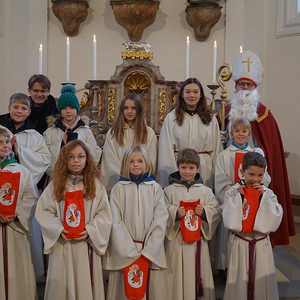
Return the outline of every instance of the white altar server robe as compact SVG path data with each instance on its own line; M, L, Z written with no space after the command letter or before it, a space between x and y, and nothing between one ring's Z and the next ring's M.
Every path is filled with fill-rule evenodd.
M8 264L8 295L9 299L20 300L26 299L31 300L37 299L36 283L35 278L28 235L32 234L32 219L34 214L36 201L37 199L32 180L32 175L26 168L21 165L16 163L12 163L4 167L4 171L21 172L20 179L19 190L16 209L16 213L18 213L18 221L15 220L9 223L6 228L7 240ZM2 241L3 243L2 228L3 224L0 223L0 290L0 299L5 299L4 271L3 258L3 252Z
M121 163L124 155L126 151L133 143L135 132L135 128L124 128L124 145L122 146L119 145L114 137L112 137L111 128L107 133L103 151L100 170L103 177L104 184L108 192L110 192L113 186L118 182L120 175ZM157 138L155 133L152 128L147 126L147 139L146 143L141 145L145 148L149 156L154 168L154 172L155 174L157 159Z
M112 189L110 198L110 202L113 219L113 224L110 241L103 264L105 269L111 270L110 273L107 300L127 300L125 294L123 274L123 268L130 265L142 255L149 259L150 277L150 282L149 291L151 300L161 299L161 293L164 292L159 290L155 284L156 280L156 272L161 273L161 270L166 268L166 261L164 247L164 241L166 224L168 216L164 200L164 195L162 189L155 180L147 182L143 182L138 185L130 181L119 181ZM143 246L139 243L133 241L145 242ZM146 300L146 296L142 299Z
M53 175L54 168L61 149L61 143L63 139L64 135L64 131L58 127L50 126L44 133L45 141L48 148L51 154L51 161L49 166L47 170L47 173L51 178ZM92 132L89 127L90 126L84 125L86 126L80 126L73 131L78 134L78 140L83 141L89 150L91 154L96 165L99 163L101 156L102 152L101 148L97 144L95 138Z
M195 200L200 199L200 203L204 208L207 222L202 219L201 226L201 273L203 288L203 300L215 300L215 294L214 285L208 247L208 242L212 237L221 219L221 209L211 189L200 183L194 184L188 189L183 185L176 182L164 189L165 195L165 199L169 215L166 232L166 247L167 269L166 273L168 285L168 300L177 300L196 299L195 290L196 256L197 246L197 242L185 243L182 237L180 227L180 220L176 218L177 210L180 205L180 200L192 199Z
M68 300L91 300L96 299L105 300L102 272L102 264L101 259L105 252L108 244L112 221L111 213L105 188L96 178L96 197L92 200L84 200L86 229L88 233L88 239L81 241L66 241L59 236L64 228L63 224L64 218L64 209L65 201L58 202L53 199L53 182L50 183L39 199L36 211L36 219L41 225L44 243L44 250L45 254L50 254L45 293L45 300L61 299ZM77 190L83 190L83 185L82 181L75 186L69 181L66 182L66 191ZM92 267L89 259L88 244L92 247ZM94 284L92 289L91 269Z
M184 120L182 126L179 126L175 120L175 112L173 109L166 117L162 127L159 139L158 164L158 181L162 187L166 187L168 184L168 180L169 174L177 171L176 156L173 151L179 152L185 148L191 148L196 150L199 154L201 167L199 171L205 185L211 188L214 188L213 184L214 162L217 155L223 150L220 135L219 126L216 118L213 116L212 120L208 126L202 123L202 122L198 114L191 115L187 113L184 113Z
M225 200L222 206L222 212L224 224L226 229L230 230L248 240L259 239L271 232L276 231L281 222L283 212L280 204L278 203L276 195L269 189L264 186L264 190L254 224L253 234L242 233L242 199L238 189L238 183L225 193ZM228 238L227 259L227 278L224 296L223 300L242 299L247 299L248 289L249 253L249 243L241 239L232 233ZM254 271L254 294L255 300L274 300L279 299L272 248L269 237L260 241L255 244L253 269Z
M264 151L260 148L255 148L253 149L249 146L242 150L238 148L231 144L223 151L218 155L216 160L215 167L215 194L221 206L224 202L225 192L234 184L235 176L235 157L236 153L258 152L264 156ZM216 256L216 268L224 270L227 268L226 263L227 242L229 233L225 228L223 222L221 222L217 231L218 233L218 238ZM271 178L267 171L267 167L263 178L263 182L266 187L270 184Z

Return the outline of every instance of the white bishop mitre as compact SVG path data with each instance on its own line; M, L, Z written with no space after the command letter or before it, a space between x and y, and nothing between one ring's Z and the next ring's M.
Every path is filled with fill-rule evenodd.
M262 64L259 57L253 52L249 50L246 51L241 53L240 53L235 62L233 69L233 74L232 78L236 83L242 79L250 80L250 81L254 82L257 86L261 83L263 76L263 69Z

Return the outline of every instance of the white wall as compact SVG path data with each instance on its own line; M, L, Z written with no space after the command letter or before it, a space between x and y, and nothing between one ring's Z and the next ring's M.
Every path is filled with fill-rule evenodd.
M185 42L187 34L191 39L190 62L190 76L199 78L204 86L212 83L213 40L218 41L218 53L217 66L225 62L233 65L241 44L245 50L252 50L260 56L264 67L265 78L259 89L263 103L269 107L276 118L281 131L285 149L291 153L287 161L292 194L300 195L300 176L297 169L300 159L299 154L300 136L298 132L300 120L297 113L299 100L298 91L300 63L299 54L300 36L294 36L277 39L275 34L276 28L276 2L272 0L241 0L219 1L223 6L221 19L213 29L211 34L206 42L199 42L195 40L192 28L187 24L185 10L187 2L179 1L161 0L155 22L145 30L142 39L151 45L154 56L152 62L160 67L161 72L165 79L181 81L185 80ZM27 0L17 1L3 0L3 11L0 15L2 22L2 37L0 37L0 67L0 113L5 113L9 96L16 92L27 92L27 81L32 74L38 72L38 47L41 42L44 47L43 73L49 77L52 83L52 94L57 98L60 94L61 83L66 81L65 51L66 37L61 24L51 11L52 4L50 0ZM104 80L113 75L116 65L122 64L121 53L125 49L122 43L129 41L126 30L116 22L109 0L91 0L87 19L80 26L79 34L71 39L71 61L70 80L76 84L78 98L82 96L85 83L93 77L92 56L92 36L96 33L98 48L98 78ZM227 83L228 97L232 97L235 85L231 81ZM210 96L209 89L205 88L206 95Z

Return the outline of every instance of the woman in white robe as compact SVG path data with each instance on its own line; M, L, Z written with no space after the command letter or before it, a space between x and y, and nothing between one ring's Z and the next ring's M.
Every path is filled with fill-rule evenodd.
M176 156L183 148L191 148L196 150L200 157L200 174L204 184L213 189L214 160L219 153L223 150L222 147L218 123L210 108L208 107L201 83L195 78L189 78L183 83L175 109L170 112L166 117L160 132L158 158L158 182L165 188L168 184L168 176L177 170L176 161Z

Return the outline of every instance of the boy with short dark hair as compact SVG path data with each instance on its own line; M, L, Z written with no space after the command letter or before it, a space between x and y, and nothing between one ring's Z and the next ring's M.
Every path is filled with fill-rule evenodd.
M231 232L228 242L228 261L227 278L224 297L223 300L242 299L274 300L279 299L277 285L274 262L271 243L269 237L269 233L276 231L281 222L283 211L281 205L278 203L276 195L269 189L262 184L266 166L266 162L264 158L261 154L254 152L248 152L243 156L242 171L241 171L245 179L238 182L225 193L225 200L222 209L223 221L226 229L230 230Z
M205 299L215 299L214 285L209 255L208 242L212 237L215 230L220 220L220 207L211 189L203 185L202 180L198 172L200 168L200 161L199 156L195 150L187 148L181 151L177 158L177 166L179 171L171 174L169 178L170 185L164 189L166 203L169 215L166 232L166 255L168 268L165 274L168 282L168 299L173 300L196 299L201 296ZM200 233L195 237L194 233Z
M32 232L32 219L37 198L34 189L31 173L24 167L17 162L12 151L12 146L10 140L10 135L6 129L0 128L0 209L0 266L1 279L0 282L0 299L37 299L36 285L28 237Z
M231 130L230 135L233 140L230 146L229 146L217 156L215 167L215 194L220 204L224 204L224 196L226 191L239 180L243 179L241 172L242 157L245 153L255 151L264 155L262 148L255 148L253 149L249 146L248 141L251 135L251 124L245 119L235 119L231 124ZM216 255L216 267L221 270L227 270L226 262L227 260L226 255L228 232L224 227L223 222L221 222L217 231L218 233L218 241ZM268 171L264 173L263 183L268 186L271 180Z

